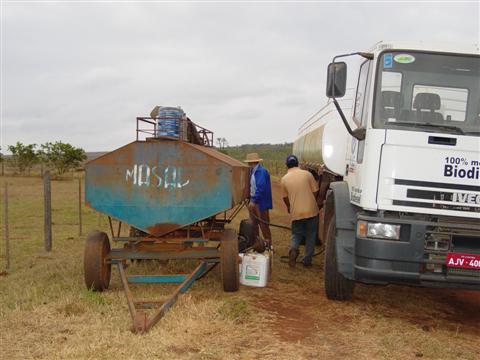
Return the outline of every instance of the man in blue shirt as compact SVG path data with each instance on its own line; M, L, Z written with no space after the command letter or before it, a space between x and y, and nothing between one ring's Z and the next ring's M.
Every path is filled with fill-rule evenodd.
M259 225L264 238L265 244L260 244L256 243L255 249L261 253L265 247L270 248L271 244L271 234L269 226L269 209L272 209L272 198L270 176L268 172L260 163L263 160L259 158L258 153L249 153L245 161L251 167L250 188L250 202L248 207L251 220L254 225L256 239L258 236L259 231L258 229Z

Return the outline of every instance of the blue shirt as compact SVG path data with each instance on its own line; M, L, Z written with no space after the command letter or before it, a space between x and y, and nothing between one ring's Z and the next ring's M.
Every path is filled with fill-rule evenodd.
M271 187L270 176L268 172L264 167L258 164L252 169L252 173L250 181L250 189L251 201L259 206L260 212L268 209L272 209L272 200Z
M255 177L254 175L260 164L258 164L251 170L250 185L250 196L252 199L255 195L256 191L256 182Z

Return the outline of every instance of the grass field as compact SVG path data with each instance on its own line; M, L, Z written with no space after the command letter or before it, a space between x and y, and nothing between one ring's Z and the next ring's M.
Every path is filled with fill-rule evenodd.
M248 153L258 153L259 157L263 159L262 165L267 168L271 175L280 176L285 172L285 160L288 155L292 154L293 148L293 143L284 143L282 144L243 144L245 145L227 147L221 150L228 155L241 161L245 159Z
M243 287L235 294L222 293L219 269L213 271L193 286L148 334L136 335L129 332L130 318L117 272L113 268L110 289L102 294L86 291L83 281L83 249L85 236L78 237L77 182L69 180L52 182L54 235L52 253L43 251L43 205L42 184L39 178L11 178L1 178L10 183L10 227L12 263L10 273L0 277L0 358L5 359L121 359L410 359L480 359L480 297L478 293L458 290L441 290L394 286L383 287L358 285L353 302L339 303L325 300L323 289L322 258L315 258L313 268L305 269L301 266L291 269L279 260L287 251L289 235L285 230L272 229L276 250L272 278L267 288L259 289ZM136 296L143 298L162 298L174 289L169 286L150 285L133 288ZM94 229L102 229L107 232L108 224L105 217L84 208L84 233ZM280 201L277 182L275 183L272 222L289 223ZM175 273L182 267L191 268L194 264L172 263L162 266L162 271ZM128 269L132 272L153 271L156 264L143 264ZM0 261L1 271L5 263L3 257ZM237 220L247 215L243 212Z

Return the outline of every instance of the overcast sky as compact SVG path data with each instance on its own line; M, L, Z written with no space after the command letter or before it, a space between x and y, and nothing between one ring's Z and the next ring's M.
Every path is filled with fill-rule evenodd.
M230 144L288 142L293 140L301 123L324 104L326 65L335 54L368 49L379 40L414 40L471 43L479 43L479 2L425 3L372 2L368 3L160 3L26 2L1 0L2 55L1 80L2 99L1 144L3 149L17 141L32 143L61 140L82 147L88 151L111 150L135 139L135 116L147 116L155 105L181 106L192 120L226 138Z

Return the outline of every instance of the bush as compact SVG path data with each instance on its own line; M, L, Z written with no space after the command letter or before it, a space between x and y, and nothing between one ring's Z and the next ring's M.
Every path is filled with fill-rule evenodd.
M59 175L63 174L69 170L78 167L87 158L84 150L80 148L75 148L70 144L56 141L55 143L48 142L41 145L40 155L43 162L49 167L56 170Z
M29 171L35 164L39 162L39 155L35 148L36 148L36 144L25 145L21 142L17 142L16 145L9 145L8 150L13 154L9 159L9 165L16 168L20 173L24 173L25 171Z

